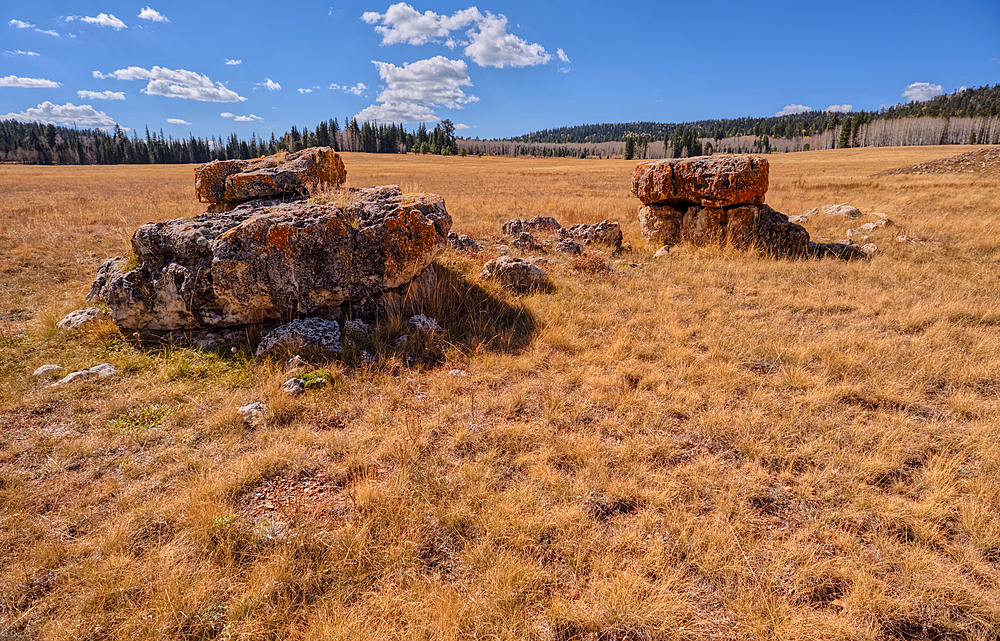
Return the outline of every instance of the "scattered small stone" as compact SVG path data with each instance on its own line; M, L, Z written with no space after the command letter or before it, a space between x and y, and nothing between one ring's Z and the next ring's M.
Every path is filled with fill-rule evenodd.
M665 245L656 251L653 258L664 258L669 255L670 247L669 245Z
M501 256L486 263L479 278L496 279L504 285L518 292L525 292L537 289L546 289L550 287L547 274L542 268L516 257L506 256Z
M606 220L592 225L582 224L574 225L567 229L560 229L559 233L561 238L571 238L586 245L595 244L605 245L616 251L620 250L623 238L619 223Z
M72 383L92 378L105 378L114 375L117 371L111 364L105 363L85 370L81 370L70 373L65 377L54 383L50 387L58 386Z
M377 360L377 356L369 351L364 350L360 352L359 356L362 362L369 365L374 364Z
M860 251L866 256L871 256L878 250L877 246L873 243L869 243L860 247Z
M883 217L876 221L862 225L857 229L868 232L873 231L894 225L893 221L888 218Z
M409 324L414 325L416 328L425 333L438 332L442 331L441 327L435 319L421 315L415 315L408 320Z
M449 371L449 375L455 377L464 377L468 374L465 370L459 369L454 369Z
M87 325L91 325L109 318L108 312L99 308L93 307L72 311L67 316L57 323L57 327L68 329L78 329Z
M273 330L262 338L255 355L260 356L278 348L282 348L291 350L304 349L324 355L339 354L342 350L340 339L340 329L337 322L320 318L295 319L294 320Z
M536 251L541 249L541 245L536 240L529 232L523 231L516 235L514 239L511 243L512 246L523 251Z
M349 335L351 334L365 336L370 336L372 332L371 326L359 319L349 320L344 322L344 333Z
M566 238L559 241L556 245L556 250L560 252L567 253L573 255L578 255L582 253L581 245L571 238Z
M467 235L457 233L452 231L447 235L449 246L452 248L461 251L465 251L474 253L479 252L482 248L480 244Z
M305 392L305 380L298 378L291 378L284 383L282 387L282 391L290 395L295 396L299 395Z
M54 364L48 364L40 367L35 370L33 374L34 377L39 377L47 375L60 370L64 369L62 366Z
M556 232L562 229L562 225L552 217L546 216L537 216L531 219L513 219L502 225L502 232L505 236L512 237L524 232L547 232L551 233Z
M291 358L284 364L283 371L288 372L294 371L309 366L308 362L303 359L298 355L296 355Z
M788 222L793 223L800 224L808 222L808 216L799 214L801 215L794 215L788 217Z
M857 218L864 215L858 208L844 204L838 204L836 205L825 205L820 208L823 214L833 216L841 216L847 218Z
M266 403L262 401L257 401L247 405L238 407L237 411L241 416L246 424L251 427L260 427L264 425L268 408Z

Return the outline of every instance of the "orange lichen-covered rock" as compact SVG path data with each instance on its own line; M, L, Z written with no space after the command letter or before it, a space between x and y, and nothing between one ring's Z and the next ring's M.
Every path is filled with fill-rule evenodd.
M90 295L108 302L114 321L126 331L163 331L244 325L303 316L336 315L339 305L373 299L413 281L446 245L451 219L440 196L432 194L403 194L397 186L356 189L339 202L325 203L252 201L228 211L144 225L133 234L132 248L140 263L130 270L123 260L108 260L99 272Z
M634 170L632 180L632 192L645 204L657 203L664 204L688 203L713 208L724 207L737 204L763 204L768 185L769 166L767 160L760 156L750 155L721 155L651 161L639 163Z
M277 154L251 160L233 160L215 161L201 165L195 169L196 195L201 202L216 203L240 203L255 199L295 196L314 195L321 190L342 185L346 179L346 169L340 155L328 147L315 147L292 153L281 152Z

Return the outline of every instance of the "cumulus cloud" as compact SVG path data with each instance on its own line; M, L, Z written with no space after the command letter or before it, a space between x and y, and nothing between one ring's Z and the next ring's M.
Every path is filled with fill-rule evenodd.
M35 27L35 25L27 22L15 19L11 19L8 24L13 27L22 29Z
M207 76L182 69L174 70L155 66L148 70L140 67L131 67L120 69L109 74L102 74L97 71L92 72L95 78L103 78L114 77L120 80L149 80L146 88L142 90L145 94L214 102L232 102L243 101L247 99L227 88L221 83L213 83Z
M37 122L68 125L77 125L85 127L112 127L116 124L114 120L104 112L95 109L89 105L83 105L77 106L70 103L60 106L47 101L40 104L35 108L29 108L23 112L0 115L0 120L7 120L11 119L23 122Z
M265 78L265 82L260 83L256 83L257 86L262 86L266 87L269 91L276 91L281 90L281 85L278 83L273 81L269 78Z
M149 20L155 22L169 22L169 19L162 14L148 6L141 10L137 17L141 19Z
M65 19L68 22L78 19L84 22L101 26L111 27L117 30L119 30L127 27L124 22L119 19L112 14L99 13L96 17L88 17L70 16Z
M8 55L21 55L32 56L32 57L41 55L36 52L31 51L15 50L9 50L5 52Z
M370 106L358 113L355 117L361 121L371 121L401 123L409 123L435 121L439 120L430 107L412 103L384 103Z
M12 75L4 77L0 77L0 87L40 88L55 88L60 86L60 83L45 79L37 78L24 78Z
M111 91L97 92L85 90L79 90L77 93L80 98L92 100L98 99L111 100L125 100L125 96L124 92L113 92Z
M337 90L352 94L356 96L361 96L363 92L369 88L364 84L359 82L352 87L339 85L334 83L329 86L329 90Z
M490 66L501 68L506 66L521 67L547 63L552 58L539 43L531 44L520 38L507 32L507 18L502 15L494 15L487 12L486 16L479 24L479 31L469 33L471 40L469 46L465 48L465 54L480 66Z
M566 63L570 63L571 61L567 55L562 48L558 48L556 53L558 57L561 61Z
M785 106L782 110L776 113L775 116L783 116L804 113L813 111L812 108L804 105L790 104Z
M173 124L190 125L192 124L182 119L170 118L168 118L167 121L168 123Z
M831 105L827 107L824 111L830 113L848 113L853 111L853 106L850 104L842 104L840 105Z
M375 31L383 36L382 45L400 44L422 45L432 41L443 41L446 46L453 48L461 44L465 46L464 53L480 66L510 67L521 67L547 63L552 58L540 44L527 42L507 31L507 17L501 14L482 13L475 6L456 12L450 16L442 15L429 11L422 14L406 3L400 2L389 7L385 14L367 12L362 15L362 20L370 24L377 24ZM475 25L464 34L469 38L468 42L459 42L449 36L452 31Z
M235 60L231 59L225 59L225 64L228 65L238 65L242 63L242 60L240 59Z
M362 15L362 20L369 24L382 23L375 27L375 31L383 36L382 44L387 45L403 43L414 45L422 45L428 42L447 37L451 31L464 27L482 18L482 14L474 7L457 12L451 16L440 15L428 10L423 15L408 4L402 2L389 6L385 14L374 12L367 12Z
M401 68L391 63L372 61L378 69L381 77L386 83L386 87L377 98L377 102L394 103L412 103L424 105L440 105L450 108L461 108L462 105L478 101L478 97L465 94L460 87L472 85L467 64L460 60L451 60L442 56L437 56L430 59L405 64Z
M247 122L260 121L265 120L261 117L257 116L253 114L236 116L236 115L230 112L224 112L219 115L225 118L229 118L234 120L236 122Z
M386 85L376 99L379 104L369 106L357 115L358 119L410 123L437 120L432 107L439 106L455 109L479 100L476 96L466 94L460 87L473 85L468 73L468 64L460 60L451 60L441 55L430 59L407 63L400 67L390 63L373 61Z
M456 123L454 126L455 130L460 130L469 129L470 127L471 126L461 123Z
M906 87L901 95L909 102L921 102L929 100L944 93L943 86L924 82L914 82Z

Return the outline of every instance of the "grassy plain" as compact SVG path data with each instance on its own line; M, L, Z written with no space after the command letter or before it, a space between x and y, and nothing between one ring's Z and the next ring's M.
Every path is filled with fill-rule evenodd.
M969 151L965 146L823 151L771 156L769 205L789 215L824 204L848 203L896 222L873 239L881 249L870 262L780 261L718 249L676 248L661 260L641 240L629 186L632 161L345 155L351 187L391 183L444 195L455 228L488 246L480 256L443 253L441 295L422 310L443 320L442 365L409 369L398 357L353 371L331 362L334 385L291 399L278 390L286 377L273 361L171 348L136 349L110 323L89 331L58 331L55 322L80 306L103 258L126 252L130 233L142 223L199 213L191 167L0 167L0 639L591 639L997 639L1000 605L1000 182L978 173L872 177L881 171ZM575 263L558 258L548 265L555 291L519 297L476 279L507 219L552 215L564 225L619 219L634 251ZM104 362L117 366L116 377L53 389L30 375L42 364L59 363L71 371ZM247 427L235 408L258 399L270 403L264 425ZM805 225L812 235L838 239L850 223L817 217Z

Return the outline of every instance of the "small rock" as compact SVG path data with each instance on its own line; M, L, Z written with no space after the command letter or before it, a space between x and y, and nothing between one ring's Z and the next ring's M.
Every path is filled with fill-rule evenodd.
M115 374L117 370L110 364L105 363L85 370L81 370L70 373L65 377L54 383L50 387L58 386L72 383L92 378L105 378Z
M460 235L453 231L452 231L447 235L449 246L452 248L461 251L465 251L474 253L479 252L482 248L480 244L470 237L464 234Z
M663 258L669 256L670 246L666 245L656 251L653 258Z
M377 356L369 351L364 350L360 352L359 356L362 362L369 365L374 364L377 360Z
M794 218L803 218L806 222L811 217L820 213L818 208L812 208L799 214ZM791 217L789 217L789 221L798 223L802 221L791 221Z
M370 336L372 332L371 326L359 319L354 320L349 320L344 322L344 333L349 335L351 334L365 336Z
M808 222L808 217L804 215L795 215L791 216L788 216L788 222L793 223L800 224Z
M449 375L455 377L465 377L468 373L464 370L458 369L454 369L449 371Z
M836 205L826 205L821 207L822 214L836 216L840 216L848 218L857 218L863 216L863 214L858 208L844 204L840 204Z
M422 332L429 333L437 331L438 332L442 331L441 327L435 319L421 315L415 315L408 320L409 324L413 325Z
M291 378L284 383L282 387L282 391L290 395L295 396L299 395L305 392L305 380L298 378Z
M865 240L869 238L868 234L860 229L848 229L846 232L846 236L851 240L858 239Z
M44 376L63 369L63 367L59 365L51 364L41 366L34 371L33 376L36 377Z
M502 232L505 236L512 237L524 232L546 232L551 233L559 231L563 227L553 217L545 216L537 216L531 219L513 219L502 225Z
M268 408L266 403L262 401L257 401L244 406L237 407L237 411L241 416L247 425L253 427L259 427L264 425Z
M894 225L893 221L887 218L881 218L879 220L861 225L858 229L862 231L869 232L873 231Z
M283 371L285 372L289 372L306 367L309 365L307 362L298 355L295 355L284 364Z
M406 343L409 339L408 335L404 334L399 336L393 341L393 345L398 347Z
M525 292L537 289L546 289L550 287L547 274L543 269L531 263L515 257L507 256L501 256L486 263L479 277L498 280L504 285L518 292Z
M866 256L871 256L878 250L877 246L873 243L869 243L860 247L860 251Z
M574 225L567 229L559 229L560 238L571 238L586 245L595 244L606 245L616 251L620 250L623 238L619 223L606 220L592 225L582 224Z
M541 246L529 232L525 231L517 234L511 243L512 246L523 251L531 251L540 250Z
M340 339L340 329L337 322L320 318L307 318L294 320L273 330L262 338L255 355L260 356L278 348L282 348L290 350L306 350L323 355L339 354L342 350Z
M95 307L91 307L70 312L67 316L57 323L57 327L69 329L76 329L102 321L110 317L107 311Z
M556 250L560 252L567 253L573 255L578 255L582 253L582 249L580 244L570 238L566 238L559 241L556 245Z

